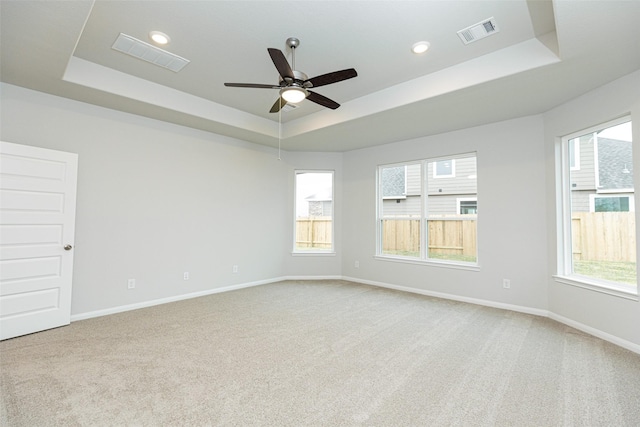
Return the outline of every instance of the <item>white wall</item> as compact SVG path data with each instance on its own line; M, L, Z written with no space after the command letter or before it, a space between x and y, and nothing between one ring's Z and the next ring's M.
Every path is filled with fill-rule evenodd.
M640 149L637 142L640 138L640 71L637 71L558 107L544 114L545 132L545 149L547 164L547 182L546 186L548 205L546 214L548 223L548 262L550 274L555 274L557 257L556 190L557 168L555 156L555 147L558 140L563 136L631 113L633 122L634 152L634 165L640 165ZM618 297L559 283L549 276L549 310L555 314L615 337L640 345L640 303ZM635 174L635 188L640 188L640 174ZM640 224L640 212L636 207L636 224ZM640 238L640 226L636 233Z
M72 311L75 315L234 285L278 278L284 274L284 260L290 249L282 237L292 233L288 216L282 215L291 198L289 186L294 167L278 160L275 150L241 141L3 84L2 89L2 127L0 138L5 141L79 153L79 165ZM127 278L136 278L136 290L127 290ZM184 271L190 272L190 280L183 281ZM232 273L232 265L240 266L237 274Z
M310 277L331 278L340 277L342 268L342 224L343 198L342 183L343 179L342 160L342 153L336 153L284 152L281 159L288 165L288 203L282 206L284 216L289 227L289 232L286 236L284 260L284 270L287 276L294 277ZM293 205L294 195L294 180L295 170L323 170L334 171L334 198L333 209L334 217L333 221L334 231L334 254L292 254L294 235L294 222L295 214Z
M550 312L558 318L640 345L640 303L558 283L551 277L556 271L556 171L554 147L558 137L632 112L635 136L640 135L640 70L543 114L432 136L344 153L300 153L284 151L279 162L276 150L225 137L110 110L2 84L1 140L79 153L79 177L73 301L73 315L140 302L288 276L343 277L478 300ZM375 176L377 165L477 151L479 220L479 272L375 260ZM293 174L295 169L335 169L335 198L336 256L291 257L293 233ZM126 289L127 278L136 278L139 286L132 291ZM511 289L502 289L502 278L511 279ZM183 270L191 272L191 281L182 281ZM640 165L640 149L634 151L635 162ZM232 265L239 265L239 274L232 274ZM640 189L640 173L635 183Z
M343 275L361 280L412 288L416 290L447 294L542 310L547 309L547 255L545 172L545 159L542 117L534 116L464 130L345 153L343 161L344 174L343 189ZM477 151L478 201L479 212L478 227L478 239L480 271L470 271L386 261L374 258L376 227L375 174L378 165L418 159L444 156ZM503 289L502 278L511 279L511 289ZM355 261L359 261L360 267L354 268Z

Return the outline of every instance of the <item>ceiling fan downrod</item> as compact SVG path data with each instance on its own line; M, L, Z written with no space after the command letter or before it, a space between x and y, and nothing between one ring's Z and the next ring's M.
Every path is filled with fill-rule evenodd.
M300 44L300 40L294 37L291 37L286 40L287 47L291 48L292 54L292 69L294 70L296 69L295 62L295 50Z

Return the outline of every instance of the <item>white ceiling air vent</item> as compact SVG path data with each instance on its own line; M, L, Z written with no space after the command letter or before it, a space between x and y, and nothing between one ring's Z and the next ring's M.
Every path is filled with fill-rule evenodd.
M281 110L283 112L288 112L298 108L298 105L288 103L283 106Z
M459 31L457 33L460 38L465 45L499 32L495 19L492 17L482 21Z
M146 61L158 66L177 72L178 72L191 61L144 42L122 33L121 32L111 48L129 55Z

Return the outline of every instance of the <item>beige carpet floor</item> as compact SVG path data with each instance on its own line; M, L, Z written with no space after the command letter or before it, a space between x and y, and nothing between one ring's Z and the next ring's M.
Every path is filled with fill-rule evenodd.
M65 327L0 342L2 426L95 426L110 425L181 426L640 426L640 355L541 317L383 289L341 281L287 281L76 322Z

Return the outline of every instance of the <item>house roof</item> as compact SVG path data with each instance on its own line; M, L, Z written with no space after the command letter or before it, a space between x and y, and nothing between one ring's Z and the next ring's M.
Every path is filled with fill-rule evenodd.
M505 1L167 1L45 0L47 1L0 1L0 79L6 83L109 108L276 147L280 142L285 150L344 151L544 112L597 87L640 69L640 1L509 0ZM268 113L278 91L224 87L223 82L278 83L278 76L266 48L280 48L292 62L284 41L291 36L301 40L296 56L296 68L312 76L352 67L357 70L358 77L315 90L343 105L334 111L304 100L296 110L281 115ZM151 30L164 31L172 40L163 50L190 60L182 71L174 72L111 49L120 32L150 44L148 36ZM456 32L493 17L499 32L466 45ZM431 42L431 48L423 55L411 54L410 46L419 39Z
M324 189L305 198L305 200L310 201L331 201L332 199L332 189L330 188L324 188Z
M634 188L633 177L632 146L632 141L624 141L605 138L598 138L597 142L598 162L599 184L598 190L629 189Z

